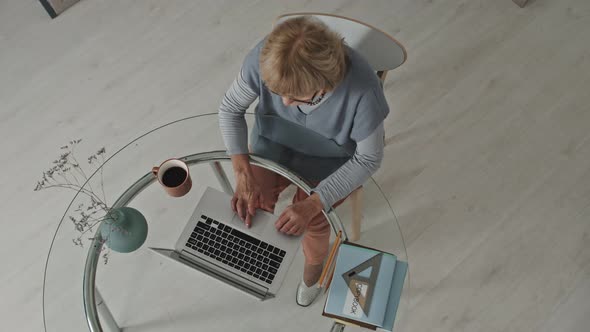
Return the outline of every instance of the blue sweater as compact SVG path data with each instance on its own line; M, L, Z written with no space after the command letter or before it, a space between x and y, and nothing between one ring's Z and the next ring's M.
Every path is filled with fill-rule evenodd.
M260 51L266 40L262 40L249 52L244 61L241 72L224 97L219 110L220 127L229 155L248 153L247 127L244 117L245 110L258 98L259 102L255 108L256 124L252 131L250 144L254 153L281 163L310 181L320 181L314 191L318 193L326 211L336 202L364 183L379 167L383 154L383 121L389 112L378 77L363 57L355 51L348 48L349 65L343 81L318 105L310 109L294 106L285 106L281 98L268 90L261 79L259 69Z

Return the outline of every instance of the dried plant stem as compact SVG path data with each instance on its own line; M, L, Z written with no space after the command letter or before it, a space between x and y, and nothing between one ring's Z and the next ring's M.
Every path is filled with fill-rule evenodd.
M107 200L106 195L104 190L104 186L103 169L105 168L101 167L100 170L100 183L102 192L105 205L109 204L107 202ZM105 161L104 155L101 155L102 163L103 165Z
M78 234L73 240L74 245L83 247L82 237L100 223L108 220L116 221L118 214L114 214L108 205L104 185L104 174L102 166L106 162L105 157L106 150L103 146L93 154L89 156L87 162L94 171L93 176L98 169L100 172L100 191L96 191L90 182L91 178L87 174L81 164L74 155L77 145L83 140L79 139L69 141L66 145L60 147L61 152L58 158L54 160L49 169L43 172L41 178L35 186L34 191L51 188L61 188L73 190L82 194L80 197L87 197L87 201L82 201L72 210L73 214L68 216ZM107 263L109 250L106 250L103 256L105 264ZM113 227L113 231L123 231L114 222ZM103 246L100 250L105 250Z
M70 183L72 182L67 178L66 178L65 174L59 173L58 174L59 176L64 179L65 182L69 184Z
M76 158L75 159L74 152L75 148L72 146L71 154L69 155L75 163L76 164L79 166L81 165ZM87 176L81 167L73 167L80 173L81 173L86 182L87 180L88 182L88 178ZM88 184L90 191L94 191L94 190L89 182L88 183Z
M109 218L103 217L105 218L97 219L96 220L92 225L86 227L88 227L88 228L82 232L80 233L80 237L81 236L88 232L88 231L93 229L97 224Z
M87 189L85 189L79 186L74 184L69 183L67 184L56 184L43 187L46 188L64 188L78 190L83 193L91 197L92 197L105 207L106 207L106 204L102 201L100 197L99 197L95 194Z
M80 181L78 179L73 172L72 174L71 172L71 175L74 179L77 185L81 185ZM89 189L92 190L92 188ZM71 184L71 181L70 182Z

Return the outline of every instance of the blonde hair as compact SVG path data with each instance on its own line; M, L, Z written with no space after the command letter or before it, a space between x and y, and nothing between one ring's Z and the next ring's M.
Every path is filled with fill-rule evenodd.
M342 37L337 33L330 30L323 22L308 16L304 16L286 20L275 27L268 37L261 51L260 62L260 69L261 77L268 89L281 95L295 97L308 96L322 89L333 90L344 78L347 68L347 57L345 45Z

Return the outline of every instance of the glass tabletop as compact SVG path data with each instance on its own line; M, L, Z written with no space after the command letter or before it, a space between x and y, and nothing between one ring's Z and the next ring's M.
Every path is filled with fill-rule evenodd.
M181 119L152 130L132 141L113 154L101 152L89 159L88 170L77 177L80 189L67 208L55 234L48 254L44 278L43 297L45 331L77 331L92 330L90 322L96 317L104 331L120 329L126 331L226 331L232 329L243 331L267 330L272 331L329 331L334 321L321 315L326 297L323 293L311 306L304 308L295 303L295 292L303 273L304 256L299 248L281 285L274 297L262 301L206 274L158 254L150 248L174 248L202 195L208 187L221 191L228 190L219 179L219 170L226 174L231 187L235 185L231 161L225 154L216 113ZM395 254L399 260L408 261L402 235L394 213L378 185L371 179L364 184L361 199L361 237L356 243ZM120 253L93 242L102 219L100 205L97 201L104 202L108 207L126 206L138 209L148 222L147 238L140 248L130 253ZM181 198L168 195L152 173L152 168L172 157L187 161L193 188ZM288 172L305 173L305 160L291 154L267 154L255 162L271 164ZM333 216L350 236L352 210L350 199L334 209ZM274 212L277 217L290 203L297 187L292 184L281 193ZM407 314L409 278L408 274L397 315L396 322ZM293 178L308 187L315 182L293 174ZM256 128L254 115L246 114L248 129ZM86 161L88 156L76 156L77 160ZM95 301L96 306L89 305L89 300ZM361 329L350 326L347 331ZM335 239L332 231L330 243Z

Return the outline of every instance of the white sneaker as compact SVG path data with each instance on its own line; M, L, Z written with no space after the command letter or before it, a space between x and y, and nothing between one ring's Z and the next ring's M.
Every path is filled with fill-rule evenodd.
M306 307L312 304L321 292L321 288L319 288L317 283L313 285L308 287L302 279L298 286L296 294L296 303L301 306Z

